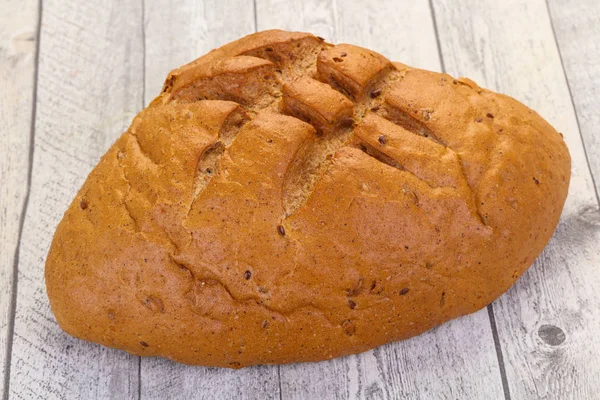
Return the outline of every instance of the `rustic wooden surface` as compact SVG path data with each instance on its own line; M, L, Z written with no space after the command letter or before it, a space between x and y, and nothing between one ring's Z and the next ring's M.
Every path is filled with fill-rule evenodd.
M596 0L415 0L393 1L310 0L302 1L274 0L161 0L82 2L77 0L9 1L0 4L0 286L0 388L5 398L26 399L169 399L182 398L315 399L319 398L562 399L598 399L600 391L600 220L598 194L600 175L600 3ZM564 134L573 159L573 174L569 197L555 237L533 266L512 289L486 309L451 322L415 338L356 355L320 363L253 367L237 371L183 366L158 358L140 358L70 338L59 329L48 307L43 280L43 265L55 225L92 167L138 111L158 93L167 71L239 36L269 28L311 31L333 42L347 42L365 46L410 65L470 77L482 85L515 97L537 111Z
M495 320L502 349L508 392L513 399L556 398L592 399L600 397L600 342L597 337L600 327L600 295L596 288L600 287L600 230L597 201L576 118L545 0L486 2L459 1L434 2L442 51L448 71L453 74L466 74L485 86L520 99L537 111L564 135L573 159L573 171L570 194L564 209L562 220L553 239L535 264L509 292L494 303Z
M138 358L125 353L90 345L69 337L58 330L47 301L42 268L55 226L89 171L143 105L143 36L141 20L142 13L141 4L115 0L98 2L54 0L43 2L40 39L31 191L21 236L14 324L11 328L12 341L7 390L9 398L37 399L80 398L136 398L139 390Z

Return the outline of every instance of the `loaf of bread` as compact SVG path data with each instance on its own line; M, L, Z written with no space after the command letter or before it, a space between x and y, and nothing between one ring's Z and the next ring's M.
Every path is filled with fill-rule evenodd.
M182 363L236 368L257 364L317 361L364 351L382 344L415 336L446 321L482 309L509 288L539 255L555 229L566 197L570 176L570 156L561 135L536 113L512 98L480 88L471 80L412 68L389 60L374 51L348 44L332 45L311 34L267 30L230 43L170 73L159 96L139 114L93 170L59 224L46 263L46 285L51 307L61 328L75 337L145 356L163 356Z

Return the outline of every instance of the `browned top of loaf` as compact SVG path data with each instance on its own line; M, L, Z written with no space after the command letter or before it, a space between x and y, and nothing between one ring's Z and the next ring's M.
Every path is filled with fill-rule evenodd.
M230 43L169 74L161 94L137 116L92 172L59 225L46 263L46 282L51 305L59 323L69 334L141 355L162 355L184 363L237 367L258 363L279 363L327 359L416 335L445 321L482 308L510 287L541 252L556 226L567 193L571 160L560 134L533 111L513 99L478 87L474 82L393 63L373 51L350 45L331 45L310 34L267 30Z

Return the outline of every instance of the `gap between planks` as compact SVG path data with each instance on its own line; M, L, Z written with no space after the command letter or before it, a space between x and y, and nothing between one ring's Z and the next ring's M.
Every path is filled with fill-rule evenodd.
M565 67L562 53L556 33L554 22L549 4L549 0L545 0L546 10L549 18L555 45L558 52L559 59L570 98L572 107L574 111L577 126L583 147L586 164L593 184L597 203L600 208L600 196L598 190L598 186L592 169L589 155L589 151L586 146L586 142L581 127L580 118L578 110L575 103L573 93Z
M140 110L143 110L146 104L146 32L145 9L145 0L141 0L141 18L142 62L142 88L141 103ZM138 400L142 400L142 357L138 356L137 364L138 372L137 370L138 383L137 388L138 392L137 396Z
M559 58L563 54L553 45L556 38L551 29L552 17L547 11L547 4L542 0L521 3L519 8L512 3L502 5L491 1L473 8L467 0L458 2L436 1L442 32L450 36L442 40L446 48L445 55L453 72L464 70L484 85L522 99L551 119L561 132L565 132L565 138L573 158L573 172L570 191L561 221L553 239L536 263L510 291L495 302L493 311L502 348L511 395L515 398L545 398L551 394L559 397L580 393L579 398L596 398L592 394L598 392L595 386L593 360L586 361L587 354L597 354L598 348L588 341L594 336L590 329L599 321L593 305L597 300L593 287L584 283L595 281L592 271L597 257L586 240L597 235L597 194L592 188L581 140L581 130L577 125L572 102L574 93L570 93L563 79L565 72ZM541 338L538 330L541 324L556 322L571 333L563 346L550 345ZM584 228L589 229L577 237L571 229L580 231ZM505 54L502 50L507 47L514 49ZM537 24L537 30L526 29Z
M29 142L27 172L27 180L25 196L19 222L17 245L15 249L12 274L12 281L9 304L9 315L7 331L8 333L7 337L5 361L6 364L3 378L4 382L4 388L3 399L8 400L10 391L10 378L12 358L12 350L14 338L14 331L15 323L18 286L18 268L20 256L21 244L23 230L25 219L29 204L29 199L31 190L34 146L35 142L35 125L37 110L37 92L39 73L39 57L43 0L38 0L37 7L37 18L35 38L36 42L35 47L32 93L32 106L29 136Z
M505 400L511 400L511 399L504 360L494 313L493 302L487 306L488 315L494 343L498 364ZM433 0L428 0L434 30L436 39L437 48L441 66L442 72L446 73L446 69L442 49L434 4L433 5Z

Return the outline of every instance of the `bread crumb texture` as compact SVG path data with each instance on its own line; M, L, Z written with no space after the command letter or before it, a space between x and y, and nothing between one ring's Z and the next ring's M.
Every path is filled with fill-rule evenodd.
M140 113L92 171L57 228L44 272L51 306L60 327L73 336L144 356L163 356L182 363L238 368L250 365L322 360L360 352L388 342L412 337L446 321L483 308L510 287L532 263L551 237L564 204L570 177L570 157L562 137L536 113L512 98L480 88L472 80L412 68L389 60L374 51L347 44L332 45L311 34L267 30L226 45L170 73L160 95Z

